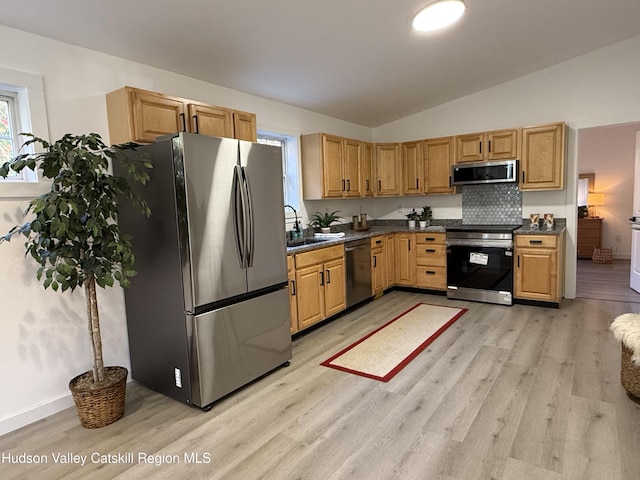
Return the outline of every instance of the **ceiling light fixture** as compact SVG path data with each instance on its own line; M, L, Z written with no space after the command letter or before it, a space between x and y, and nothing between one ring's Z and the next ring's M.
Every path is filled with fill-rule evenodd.
M416 30L426 32L437 30L452 24L462 16L466 9L464 1L460 0L440 0L426 6L416 14L412 22L412 27Z

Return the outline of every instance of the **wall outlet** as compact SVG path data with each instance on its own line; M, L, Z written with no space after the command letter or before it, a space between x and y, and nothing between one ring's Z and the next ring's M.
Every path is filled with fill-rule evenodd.
M619 235L615 235L615 242L621 242L621 236Z

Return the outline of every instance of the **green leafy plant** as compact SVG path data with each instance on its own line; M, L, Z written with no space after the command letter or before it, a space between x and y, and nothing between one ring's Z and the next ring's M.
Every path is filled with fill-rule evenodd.
M87 135L65 135L53 144L31 134L22 134L29 138L22 147L39 144L45 152L21 154L0 166L0 176L7 178L11 170L19 172L25 168L40 169L45 178L52 179L51 190L29 202L24 214L31 219L22 225L15 226L5 235L0 238L0 243L11 240L14 235L23 234L27 239L25 244L26 252L40 265L36 275L45 288L64 291L84 287L93 359L93 384L104 381L104 369L96 287L112 287L116 281L122 287L130 286L130 279L137 273L133 270L135 259L129 237L121 232L117 223L120 201L125 198L137 205L142 213L149 217L150 210L146 202L133 192L126 179L109 174L109 162L121 162L134 179L143 184L150 180L146 170L153 167L148 161L133 161L126 156L127 150L135 149L137 144L129 143L109 148L95 132Z
M426 221L431 219L432 217L432 212L431 207L427 206L424 206L418 216L419 221Z
M339 221L342 217L338 216L339 211L335 211L330 213L328 212L323 213L317 212L312 216L309 225L312 227L316 227L325 228L330 227L330 225Z
M414 210L416 209L412 209L412 211L406 215L406 219L407 217L410 221L411 220L415 221L419 219L419 214Z

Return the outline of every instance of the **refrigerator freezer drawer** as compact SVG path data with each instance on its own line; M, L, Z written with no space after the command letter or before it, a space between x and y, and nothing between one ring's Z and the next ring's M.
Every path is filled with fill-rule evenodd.
M291 345L288 289L284 288L273 292L191 318L193 322L192 377L192 399L195 406L204 407L268 372L282 365L291 359Z

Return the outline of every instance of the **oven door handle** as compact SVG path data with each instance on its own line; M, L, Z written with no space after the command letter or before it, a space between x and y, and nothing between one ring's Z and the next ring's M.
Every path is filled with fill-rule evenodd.
M450 239L446 241L447 247L453 247L457 246L468 247L478 247L512 249L513 247L513 242L510 240L495 240L487 241L477 240L471 241L467 239Z

